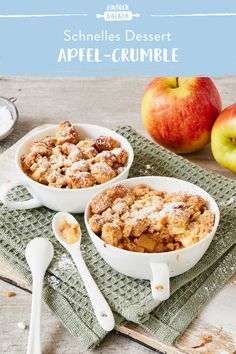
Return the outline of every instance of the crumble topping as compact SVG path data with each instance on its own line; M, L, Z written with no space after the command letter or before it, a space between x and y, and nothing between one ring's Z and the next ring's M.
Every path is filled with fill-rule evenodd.
M64 121L59 124L55 136L49 136L34 142L31 147L29 153L21 156L21 165L22 169L29 177L38 182L47 185L58 188L66 188L70 189L85 188L91 187L95 185L107 182L121 173L126 165L128 158L128 152L122 148L120 142L109 136L100 136L94 139L87 139L81 140L79 136L79 131L68 121Z
M71 244L76 243L79 239L80 237L79 226L77 223L73 224L69 224L65 218L63 218L60 223L60 229L63 238L66 243Z
M90 206L92 215L89 220L89 224L92 230L108 244L127 250L138 252L165 252L177 250L186 247L190 246L205 237L213 228L215 217L213 213L208 209L206 201L200 196L180 192L170 193L155 190L142 183L132 188L127 188L121 185L114 186L101 193L93 199Z

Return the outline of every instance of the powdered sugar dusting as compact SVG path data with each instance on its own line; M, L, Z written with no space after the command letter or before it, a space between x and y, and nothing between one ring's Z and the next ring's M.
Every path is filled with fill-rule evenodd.
M51 287L53 288L57 287L60 283L59 279L53 275L49 276L48 279L49 285L53 286Z
M58 262L58 269L61 270L67 270L71 272L76 272L76 268L74 263L72 259L66 254L62 254L61 257Z
M93 171L95 168L100 170L105 173L110 173L111 169L112 168L108 165L102 162L99 162L93 165L91 170Z
M149 176L153 174L157 174L154 171L154 167L152 165L148 164L146 165L145 165L140 169L139 174L144 176L147 175Z
M162 210L158 211L156 205L152 205L147 207L145 207L139 210L135 210L130 213L130 216L133 218L142 220L146 218L151 222L157 221L170 214L173 214L176 210L176 209L185 205L185 203L179 202L174 202L166 205Z
M57 271L64 271L72 273L76 273L77 271L76 267L73 261L69 255L65 253L61 253L63 254L58 255L55 257L55 261L53 265L54 270Z
M18 324L17 322L17 327L23 330L27 329L27 325L23 322L19 322Z
M231 197L231 198L225 201L221 201L219 204L219 206L224 207L230 206L231 205L235 203L236 203L236 197Z
M112 152L115 156L119 155L122 151L122 148L118 147L120 148L116 148L112 150Z

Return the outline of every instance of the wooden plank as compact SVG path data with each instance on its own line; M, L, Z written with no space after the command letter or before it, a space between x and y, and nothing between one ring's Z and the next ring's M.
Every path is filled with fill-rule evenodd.
M161 352L170 354L185 353L200 353L206 350L210 353L220 354L227 353L232 354L235 349L236 325L234 317L232 317L232 308L236 307L236 300L233 294L236 290L236 278L235 276L213 300L193 323L189 327L177 343L176 346L168 346L162 343L135 324L129 324L117 327L117 331L135 340ZM0 157L1 171L0 183L7 180L11 180L15 173L13 160L16 149L20 141L4 152ZM0 277L6 281L8 281L24 289L29 290L27 283L4 261L0 259ZM215 317L215 312L219 312L219 322Z
M26 352L28 332L29 330L28 326L29 322L30 314L31 294L5 282L0 282L0 331L1 335L0 346L0 354L21 354ZM43 303L42 306L42 324L41 328L42 344L42 352L45 354L79 354L78 344L78 340L70 335L64 328L57 316ZM153 354L152 350L123 336L119 335L115 331L106 336L106 337L95 351L87 351L82 354L90 354L94 352L98 354L119 354L123 353L136 354ZM20 322L24 322L27 327L24 331L16 326ZM14 291L16 296L9 298L7 296L7 291Z
M208 352L206 353L223 354L233 354L236 348L235 337L236 339L236 323L234 314L231 309L236 308L236 297L234 296L236 288L236 277L235 275L202 312L192 323L178 341L177 340L176 346L168 346L160 342L154 337L137 325L132 323L116 327L116 330L120 333L161 352L161 353L176 354L186 353L190 354L203 353ZM31 290L28 285L4 260L0 259L0 277L21 288L27 290ZM215 316L215 313L218 313L218 320Z
M177 348L167 346L159 342L155 338L151 336L141 328L137 325L133 324L128 324L124 326L116 326L115 330L141 343L145 344L149 347L158 350L162 352L168 351L169 354L176 354L181 352ZM0 279L1 279L24 290L31 291L31 287L28 286L27 282L23 279L17 273L7 262L0 258Z

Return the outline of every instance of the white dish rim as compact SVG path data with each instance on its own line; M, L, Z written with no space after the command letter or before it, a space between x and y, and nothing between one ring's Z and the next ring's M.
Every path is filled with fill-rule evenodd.
M19 169L26 179L35 185L39 185L46 190L56 190L60 193L61 191L71 193L77 191L93 190L101 186L105 187L111 184L111 181L115 181L129 171L133 163L134 158L134 154L133 149L131 145L127 139L120 134L115 131L105 127L97 125L92 124L80 123L70 123L78 128L81 127L88 127L95 128L104 129L104 131L110 132L118 136L116 139L120 141L125 140L129 147L128 156L128 162L123 171L118 175L111 180L101 184L92 186L93 187L81 188L67 189L54 187L42 184L30 178L22 169L20 162L20 154L22 147L26 144L28 140L32 139L35 136L45 131L50 130L57 127L59 124L50 124L49 126L40 128L40 126L35 128L36 130L32 131L32 134L27 135L22 141L20 145L17 150L16 157L16 162ZM104 133L104 135L109 136L109 135Z

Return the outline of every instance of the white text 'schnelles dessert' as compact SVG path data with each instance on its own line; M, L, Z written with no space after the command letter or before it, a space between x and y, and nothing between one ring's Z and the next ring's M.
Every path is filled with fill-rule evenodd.
M79 133L79 129L75 128L68 120L60 123L54 136L48 136L33 143L28 153L21 156L21 166L23 171L32 179L42 184L58 188L75 189L86 188L105 183L117 176L123 171L127 163L128 157L128 152L122 148L119 141L109 136L99 136L93 139L80 139Z
M128 188L121 185L117 185L109 188L95 197L90 204L91 212L91 216L89 219L89 224L93 232L100 237L106 243L122 249L137 252L154 253L167 252L181 249L193 245L202 239L212 231L214 225L215 217L214 213L208 209L206 201L199 195L185 193L181 192L171 193L155 190L143 184L139 184L132 188Z

